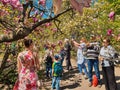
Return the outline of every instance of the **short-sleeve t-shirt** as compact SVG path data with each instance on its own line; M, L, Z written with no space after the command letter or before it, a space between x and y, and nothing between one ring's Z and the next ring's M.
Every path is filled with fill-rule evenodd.
M52 69L54 70L55 64L56 63L55 61L52 65ZM53 73L53 76L57 76L57 74Z

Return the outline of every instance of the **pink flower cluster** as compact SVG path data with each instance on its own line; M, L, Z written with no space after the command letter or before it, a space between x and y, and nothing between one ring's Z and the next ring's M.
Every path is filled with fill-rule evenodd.
M56 28L52 28L51 31L56 32L59 30Z
M8 2L9 4L11 0L1 0L4 5L6 5Z
M35 17L33 17L33 19L34 23L38 21L39 20Z
M0 16L3 16L9 14L7 10L6 12L3 8L1 11L0 9Z
M45 1L47 0L39 0L39 4L45 6Z
M116 12L110 12L109 17L110 18L114 17L115 13Z
M109 13L108 17L112 20L116 19L115 18L115 12L113 11Z
M4 5L9 4L11 5L13 9L15 9L22 10L23 8L20 2L18 1L20 0L1 0L1 1Z
M107 31L107 35L110 35L108 36L112 35L112 29L108 29Z
M52 25L52 23L48 23L50 22L44 24L46 25L44 26L48 27Z

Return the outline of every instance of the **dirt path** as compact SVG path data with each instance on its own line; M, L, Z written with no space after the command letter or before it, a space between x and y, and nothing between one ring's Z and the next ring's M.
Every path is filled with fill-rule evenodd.
M86 81L83 76L81 81L78 76L78 70L76 65L77 65L75 60L72 60L72 62L73 70L69 71L69 72L65 70L64 69L64 74L62 80L61 79L61 83L60 87L61 85L61 90L105 90L104 83L101 88L95 87L91 86L93 87L88 87L88 78ZM120 68L115 68L116 81L118 86L118 90L120 90ZM51 80L47 80L43 83L45 83L45 87L40 90L50 90L51 86ZM65 62L64 61L63 66L65 66ZM101 68L100 66L100 70L101 72ZM101 77L102 79L102 74Z

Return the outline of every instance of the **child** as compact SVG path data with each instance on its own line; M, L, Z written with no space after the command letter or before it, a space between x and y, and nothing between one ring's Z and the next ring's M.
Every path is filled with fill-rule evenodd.
M58 61L62 59L61 58L59 55L55 55L54 58L55 59L52 65L52 75L53 73L52 82L52 90L56 88L56 90L60 90L60 81L62 74L63 69L61 63Z

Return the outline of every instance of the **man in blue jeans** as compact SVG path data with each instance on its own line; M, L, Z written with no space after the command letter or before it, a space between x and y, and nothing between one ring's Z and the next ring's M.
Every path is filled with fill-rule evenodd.
M100 74L99 67L99 63L98 59L100 47L98 42L96 42L96 38L97 37L93 36L91 38L91 43L88 44L87 47L86 59L88 60L88 71L89 83L89 87L93 86L92 85L92 74L93 76L92 71L92 70L94 66L95 73L97 77L98 81L98 87L100 88L101 87Z

